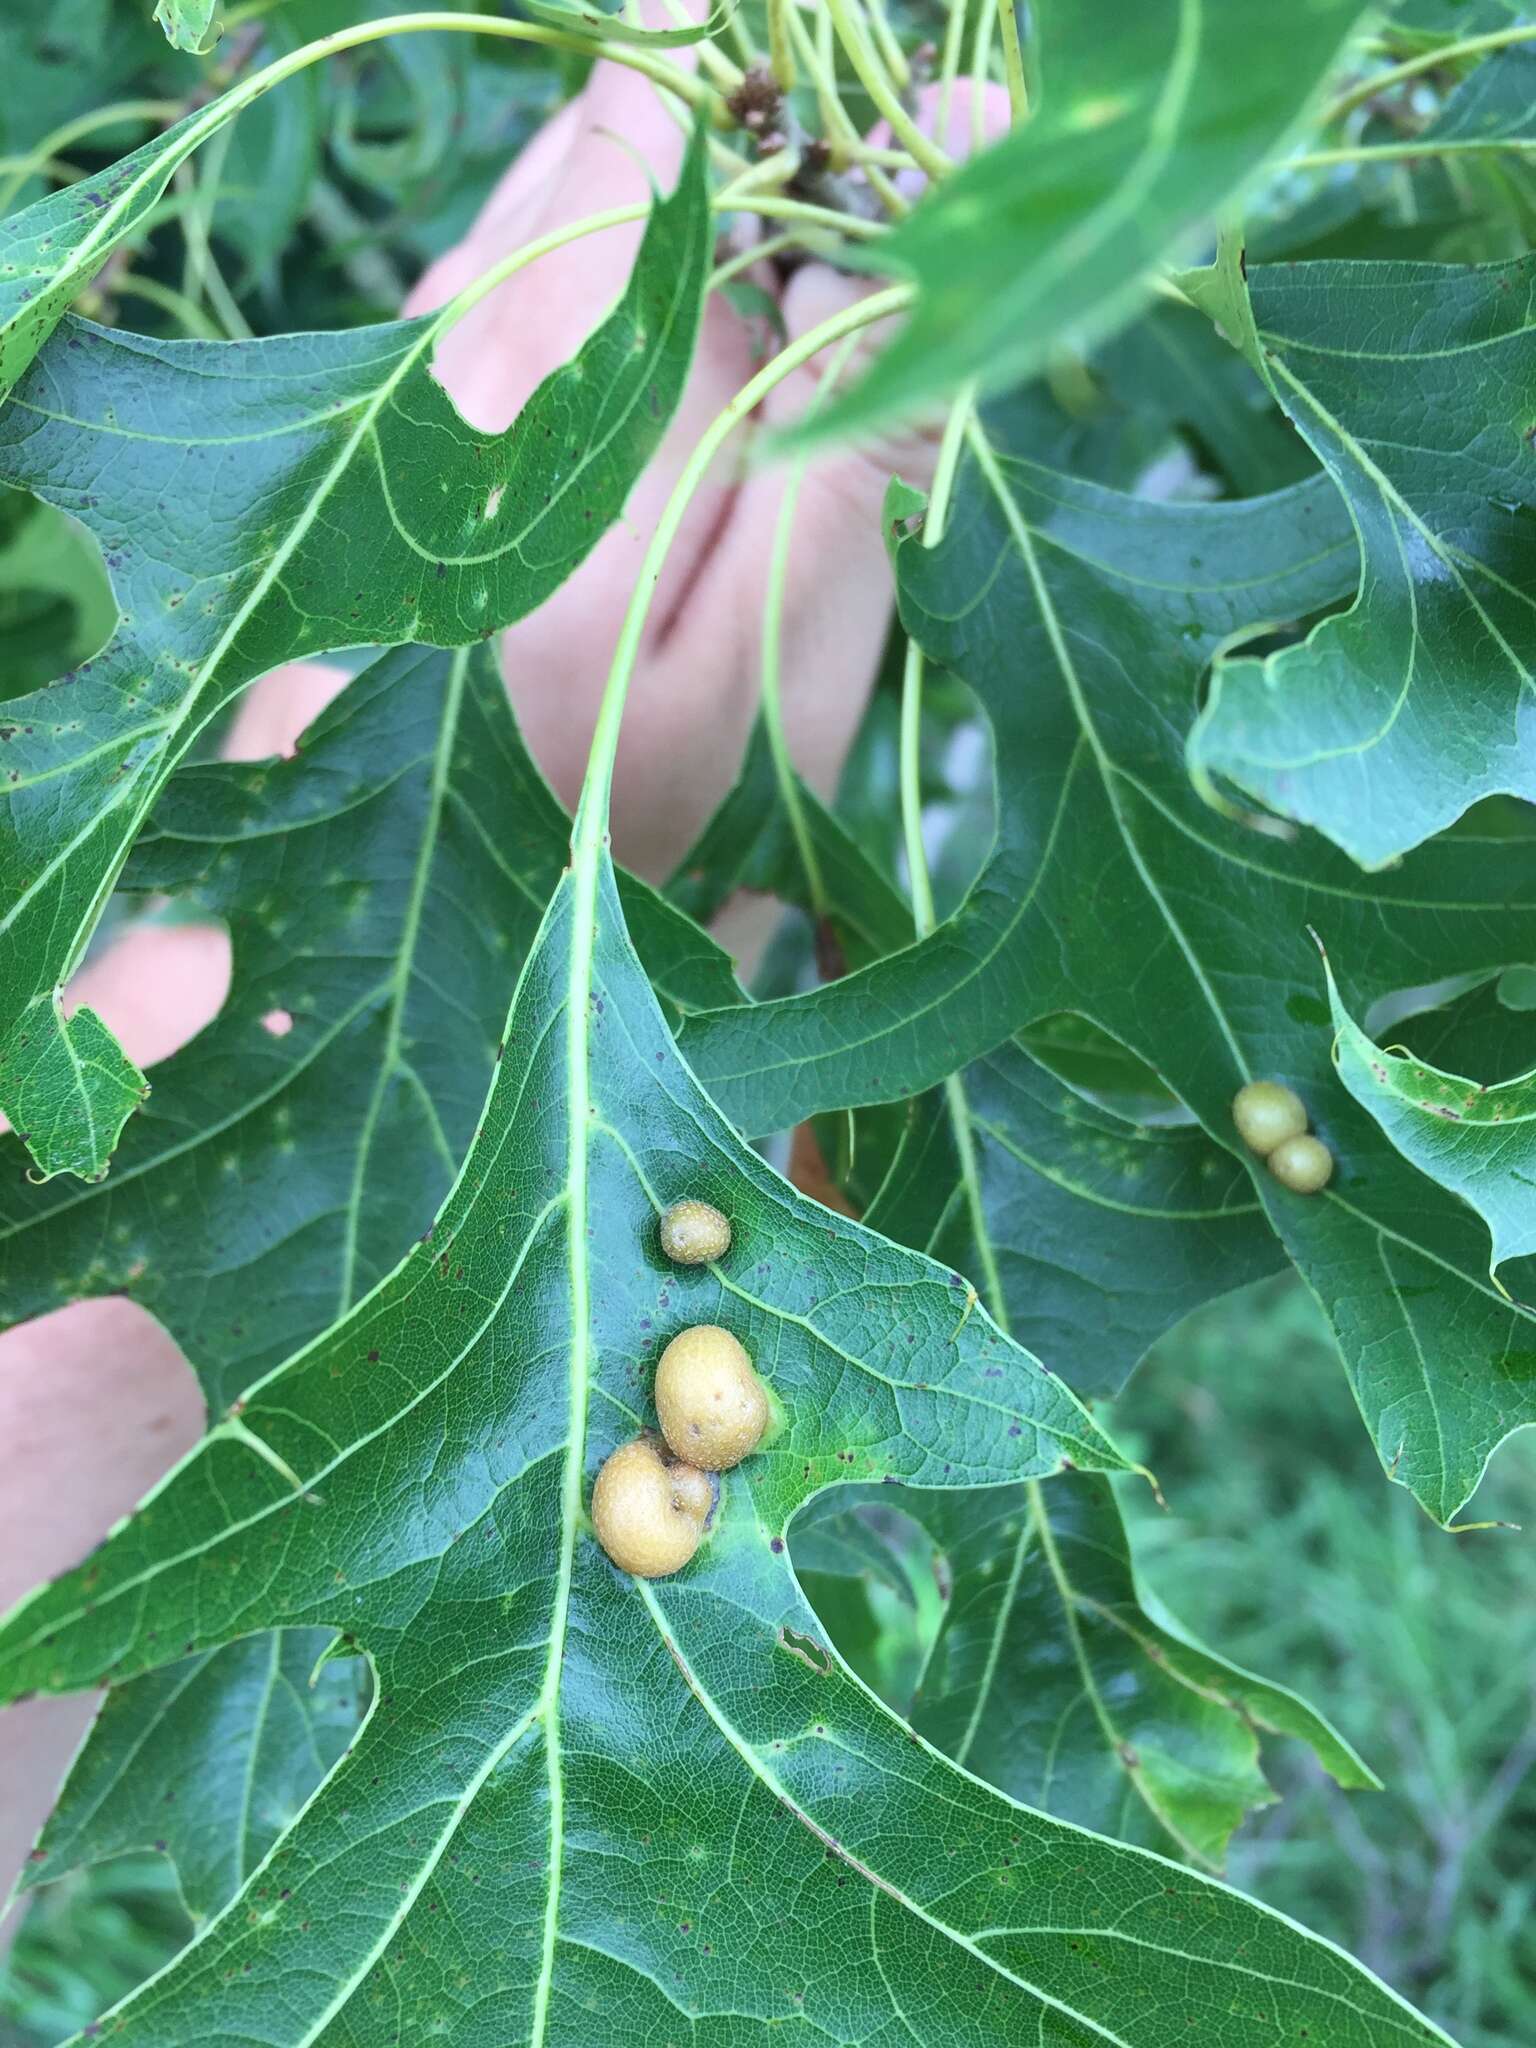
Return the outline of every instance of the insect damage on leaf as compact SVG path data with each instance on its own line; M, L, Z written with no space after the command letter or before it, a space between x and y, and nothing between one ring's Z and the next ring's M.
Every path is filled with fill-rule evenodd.
M1536 1252L1536 1200L1532 1199L1531 1133L1536 1127L1536 1074L1527 1071L1510 1080L1485 1085L1441 1069L1404 1052L1379 1047L1354 1020L1335 979L1335 962L1325 956L1329 998L1336 1034L1335 1057L1339 1078L1397 1152L1431 1182L1459 1197L1482 1220L1491 1238L1489 1271Z
M1110 35L1065 0L933 24L854 0L631 23L618 0L533 0L520 12L351 22L302 50L285 11L244 10L215 67L170 59L145 10L121 43L155 55L124 92L70 5L12 35L11 191L59 188L0 227L0 491L102 558L117 630L85 626L73 559L0 554L0 628L14 657L0 739L0 1284L6 1319L131 1292L194 1361L220 1421L92 1558L0 1619L0 1697L111 1686L34 1859L49 1878L147 1839L171 1859L198 1930L187 1950L91 2027L130 2048L758 2042L792 2024L831 2041L1245 2048L1255 2039L1381 2048L1446 2039L1341 1952L1212 1882L1234 1830L1269 1798L1258 1733L1298 1737L1343 1787L1372 1776L1305 1701L1197 1644L1140 1582L1112 1477L1126 1462L1089 1410L1196 1303L1294 1262L1324 1302L1383 1466L1447 1521L1504 1435L1536 1418L1529 1310L1483 1269L1536 1248L1522 1144L1531 1076L1504 970L1536 955L1536 839L1479 797L1526 790L1529 227L1514 156L1531 138L1530 50L1502 35L1396 62L1398 29L1359 48L1331 106L1317 90L1365 12L1356 0L1145 0ZM801 445L959 391L929 502L898 484L884 508L902 626L833 813L790 765L772 685L739 778L662 897L609 864L608 791L647 605L726 433L825 345L900 308L906 323L798 428ZM808 257L910 278L799 339L720 410L651 527L573 822L516 736L494 643L591 557L682 407L730 364L723 325L690 382L706 298L770 313ZM595 59L597 122L567 113L570 164L627 138L607 59L695 112L675 190L514 246L444 314L371 326L453 239L510 147ZM431 368L445 326L542 249L633 221L640 250L621 300L502 435L469 427ZM233 981L215 1022L146 1080L66 986L119 890L228 927ZM381 647L284 763L212 759L239 691L296 656ZM797 597L839 564L791 531L837 477L809 472L787 492L761 631L765 679L794 651ZM726 954L698 925L748 890L793 906L745 999ZM1012 131L984 149L988 93L971 92L969 163L941 116L979 64ZM212 0L160 0L155 19L188 51L217 25ZM686 582L688 615L721 605L746 548ZM1217 254L1133 327L1157 269ZM1333 1053L1307 927L1334 947ZM744 1141L793 1128L790 1186ZM1391 1013L1415 1049L1381 1048L1353 1020ZM1307 121L1316 129L1267 193L1254 182ZM105 171L112 132L154 139ZM970 394L1045 369L977 414Z
M1321 1192L1332 1178L1335 1162L1332 1154L1322 1141L1308 1133L1285 1138L1268 1154L1267 1163L1269 1170L1280 1184L1295 1193L1312 1194Z

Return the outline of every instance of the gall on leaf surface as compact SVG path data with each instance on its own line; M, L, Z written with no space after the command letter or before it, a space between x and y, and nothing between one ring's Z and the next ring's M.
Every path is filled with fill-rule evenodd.
M468 645L533 610L581 563L615 518L671 418L692 356L712 241L702 139L696 133L672 196L656 201L625 294L573 359L546 379L504 434L486 434L465 424L430 369L442 315L343 332L234 343L159 342L71 320L55 334L0 414L0 477L74 513L101 541L123 616L113 641L64 684L10 702L0 732L0 794L6 809L0 888L0 1106L27 1138L40 1173L100 1174L144 1082L89 1012L64 1021L56 990L81 955L114 879L170 772L212 720L250 681L286 660L355 644Z
M912 278L919 292L904 331L878 356L849 394L819 410L797 435L806 442L859 431L923 406L977 377L996 390L1030 377L1065 340L1088 346L1128 320L1147 301L1154 269L1234 198L1296 130L1364 14L1356 0L1312 0L1279 10L1267 0L1144 0L1116 10L1110 35L1100 13L1073 0L1038 0L1032 9L1042 88L1028 121L934 188L879 248L878 266Z
M1149 1065L1247 1172L1272 1228L1325 1307L1383 1466L1444 1523L1467 1501L1496 1445L1536 1415L1528 1313L1492 1286L1476 1220L1459 1201L1425 1186L1337 1082L1310 928L1330 945L1346 1000L1359 1009L1388 991L1489 972L1536 953L1536 857L1528 843L1457 833L1370 877L1316 836L1277 837L1211 811L1190 785L1183 754L1203 667L1228 634L1318 609L1353 584L1356 550L1336 495L1325 479L1264 499L1214 506L1151 503L1069 480L994 448L981 432L939 547L902 540L897 553L902 617L930 658L971 684L994 729L1000 802L997 846L961 909L926 940L809 995L687 1020L680 1040L709 1092L744 1129L782 1128L815 1111L911 1095L1045 1015L1085 1015ZM1327 1190L1307 1198L1289 1194L1239 1145L1229 1114L1236 1088L1258 1076L1296 1087L1338 1166Z
M1195 1643L1139 1586L1115 1495L1096 1478L1061 1475L1047 1487L931 1491L895 1488L823 1495L793 1525L792 1557L840 1654L938 1748L1009 1793L1083 1826L1218 1869L1234 1827L1274 1797L1259 1765L1257 1726L1306 1741L1343 1786L1376 1782L1343 1740L1308 1703ZM1285 1265L1244 1166L1196 1125L1142 1122L1092 1099L1045 1063L1079 1047L1066 1019L1018 1037L963 1070L961 1094L935 1089L913 1102L821 1120L829 1157L846 1148L838 1183L864 1207L865 1225L987 1282L986 1303L1003 1326L1083 1395L1116 1393L1154 1339L1208 1299ZM810 875L760 731L733 786L670 887L707 910L729 886L755 886L825 921L850 967L900 949L912 936L911 906L811 790L795 793L816 871ZM1135 1100L1147 1079L1107 1041L1071 1068ZM889 1534L893 1510L909 1516L938 1542L941 1554L915 1563ZM979 1241L951 1118L965 1114L986 1242ZM936 1578L947 1587L931 1641L916 1618L937 1596ZM922 1676L919 1694L889 1682L912 1659ZM882 1592L882 1629L869 1602L871 1584Z
M0 1635L6 1693L124 1678L272 1626L336 1627L374 1663L377 1701L350 1752L221 1919L114 2017L119 2040L233 2042L255 2022L296 2044L334 2027L382 2042L405 2004L422 2026L452 2019L474 2039L588 2039L590 1998L635 2027L671 2012L680 1970L699 2013L739 2013L746 1870L826 1890L828 1919L780 1930L752 1996L764 2025L796 1991L813 2009L911 2002L936 1953L970 1951L941 2002L948 2019L1056 2010L1004 1937L982 1955L980 1910L1028 1842L1044 1874L1104 1858L1101 1882L1124 1893L1119 1851L1010 1807L922 1750L832 1666L791 1574L783 1539L795 1508L844 1476L971 1484L1123 1462L1060 1382L998 1332L955 1277L798 1197L729 1132L687 1074L629 943L609 870L584 920L576 881L562 881L523 973L487 1109L458 1184L421 1245L340 1324L262 1382L85 1566L21 1606ZM670 1334L706 1319L738 1329L783 1416L776 1434L727 1484L716 1527L687 1571L647 1589L613 1570L585 1528L584 1501L596 1464L647 1419L650 1364ZM682 1176L731 1213L737 1241L722 1268L674 1269L656 1245L656 1218ZM955 1907L952 1872L927 1865L912 1800L960 1829L974 1873L969 1900ZM1351 1966L1320 1949L1309 1997L1365 2014L1399 2010ZM1123 1901L1140 1923L1122 1967L1141 1974L1143 1939L1172 1939L1174 1909L1149 1877ZM1090 2010L1108 1994L1065 1934L1046 1974ZM1206 1902L1288 1948L1291 1930L1223 1893ZM646 1910L665 1868L668 1912Z
M366 667L312 723L289 760L185 765L173 775L126 869L126 885L227 924L232 942L232 987L216 1020L154 1073L154 1092L103 1182L29 1182L19 1140L0 1138L0 1296L8 1326L72 1300L124 1290L156 1316L194 1364L213 1412L355 1305L399 1260L441 1205L476 1129L506 1017L506 994L570 856L570 822L524 748L493 651L392 650ZM308 1686L328 1636L304 1628L250 1636L113 1687L73 1765L24 1881L36 1885L131 1847L164 1842L192 1916L201 1922L231 1898L349 1739L368 1686L361 1665L329 1661ZM741 996L727 961L707 936L637 879L620 872L617 885L644 970L668 1014Z
M1147 1075L1120 1048L1086 1033L1079 1020L1061 1016L1029 1028L960 1071L990 1257L978 1243L951 1122L956 1106L937 1088L911 1101L861 1108L852 1117L829 1112L819 1132L837 1180L870 1228L997 1286L987 1305L1008 1329L1083 1397L1116 1395L1157 1337L1214 1297L1284 1269L1286 1261L1243 1165L1192 1121L1149 1121L1140 1098ZM756 729L735 784L668 885L669 897L711 916L735 887L757 889L824 921L847 968L857 968L911 945L911 905L816 794L800 782L796 797L817 870L813 884L791 827L765 737Z

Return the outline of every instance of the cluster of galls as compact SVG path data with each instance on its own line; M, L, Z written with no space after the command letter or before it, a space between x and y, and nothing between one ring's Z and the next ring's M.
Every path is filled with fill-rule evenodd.
M757 1447L769 1420L768 1400L745 1349L731 1332L711 1324L682 1330L665 1348L657 1368L654 1392L660 1434L648 1431L616 1449L600 1467L590 1507L596 1536L616 1565L638 1577L660 1577L680 1569L694 1555L714 1506L715 1487L710 1475L736 1466ZM677 1264L715 1263L731 1246L731 1224L719 1210L699 1200L674 1203L660 1218L661 1249Z
M1232 1104L1234 1125L1249 1148L1266 1159L1270 1171L1286 1188L1304 1195L1322 1191L1332 1176L1335 1158L1323 1142L1308 1132L1308 1115L1304 1102L1291 1088L1273 1081L1254 1081L1239 1090Z

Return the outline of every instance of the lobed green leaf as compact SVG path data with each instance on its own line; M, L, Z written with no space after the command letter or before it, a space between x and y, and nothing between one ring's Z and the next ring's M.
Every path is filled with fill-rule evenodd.
M27 1138L42 1173L100 1174L144 1082L97 1021L82 1013L65 1023L56 990L81 954L117 872L171 771L220 711L255 677L289 659L356 643L468 645L535 609L585 558L616 517L673 413L691 361L711 244L702 137L696 135L672 197L656 202L626 293L572 361L546 379L505 434L470 429L432 375L430 359L442 316L341 333L227 344L159 343L70 322L0 413L0 476L74 512L101 538L124 616L113 642L64 685L13 701L0 728L0 782L9 822L0 873L0 1104Z
M1440 2038L1344 1957L1221 1888L1028 1811L959 1774L879 1708L834 1662L790 1572L784 1540L796 1509L845 1475L949 1487L1122 1462L1072 1396L972 1306L958 1278L797 1196L732 1135L687 1073L627 940L611 873L583 912L580 863L558 890L522 977L486 1112L458 1183L424 1242L335 1329L267 1378L85 1566L31 1599L0 1630L0 1680L7 1694L129 1676L274 1626L337 1627L375 1666L376 1700L352 1747L228 1909L108 2022L119 2041L234 2043L254 2025L288 2048L337 2032L383 2044L401 2021L474 2039L589 2040L594 2005L614 2031L685 2017L746 2041L787 2015L866 2033L901 2019L918 2040L1125 2037L1152 2048L1204 2011L1235 2048L1252 2024L1319 2029L1349 2048ZM669 1580L637 1585L606 1562L580 1510L600 1456L645 1420L648 1361L679 1326L722 1319L745 1339L782 1416L772 1440L724 1481L714 1526L693 1563ZM684 1188L727 1206L737 1235L720 1268L672 1269L655 1245L658 1210ZM759 1907L790 1891L816 1909L764 1919Z
M295 1629L250 1637L151 1672L108 1693L22 1875L23 1889L51 1882L92 1863L135 1849L159 1849L173 1862L184 1904L197 1925L220 1911L248 1879L355 1735L366 1699L366 1674L357 1660L323 1660L333 1638L320 1630Z
M193 1362L215 1410L354 1305L419 1237L450 1186L475 1130L505 1020L506 988L526 955L569 854L569 823L520 740L494 653L485 647L457 654L404 647L382 656L351 682L284 761L186 765L170 779L125 871L124 884L228 925L232 943L232 987L216 1021L154 1073L154 1089L104 1181L29 1183L19 1139L0 1138L0 1320L8 1326L76 1299L124 1291L155 1315ZM742 996L724 957L703 933L632 877L619 883L652 984L673 1010Z
M1084 1475L1041 1485L948 1492L883 1489L823 1497L817 1535L824 1539L894 1510L908 1515L934 1539L947 1594L906 1717L936 1747L1014 1797L1110 1835L1219 1869L1234 1829L1275 1797L1260 1767L1259 1729L1305 1741L1340 1785L1360 1789L1378 1782L1337 1732L1298 1696L1206 1650L1176 1626L1138 1579L1114 1490L1106 1479Z
M1480 269L1420 264L1313 264L1255 269L1248 280L1268 377L1276 398L1322 459L1349 506L1361 542L1361 583L1353 608L1314 627L1305 641L1265 657L1217 662L1207 708L1191 737L1191 763L1204 781L1219 774L1279 813L1319 828L1366 868L1380 868L1421 843L1490 793L1536 796L1536 604L1528 590L1529 523L1536 515L1530 388L1536 373L1536 270L1530 257Z
M687 1020L680 1039L714 1098L746 1129L780 1128L818 1110L915 1094L1042 1016L1081 1013L1147 1063L1249 1173L1271 1226L1328 1309L1353 1387L1385 1468L1443 1522L1469 1498L1495 1445L1536 1416L1531 1315L1491 1286L1473 1218L1455 1198L1429 1192L1336 1083L1308 928L1329 941L1351 1003L1461 975L1480 976L1536 952L1536 865L1529 842L1456 834L1371 878L1319 840L1256 832L1203 806L1185 774L1183 752L1202 666L1224 638L1255 623L1316 610L1352 571L1352 547L1326 483L1223 507L1150 503L1075 484L980 443L938 548L903 540L897 557L903 618L931 658L970 682L993 724L1001 801L995 853L957 914L921 943L806 996ZM1268 1075L1298 1088L1339 1167L1322 1196L1294 1196L1239 1147L1228 1109L1238 1085Z

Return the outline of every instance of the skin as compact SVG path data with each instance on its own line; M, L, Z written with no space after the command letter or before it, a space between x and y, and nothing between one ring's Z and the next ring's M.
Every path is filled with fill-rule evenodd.
M731 783L756 710L764 583L784 472L752 461L755 443L806 406L826 368L817 358L777 389L695 498L659 587L627 707L614 791L614 845L623 861L656 878L669 871ZM205 1405L188 1361L135 1303L84 1302L0 1337L0 1607L79 1561L204 1432ZM922 487L931 477L935 441L923 435L830 454L805 473L786 581L782 633L783 704L788 739L801 774L830 795L866 703L889 619L891 595L878 513L893 470ZM707 308L695 365L678 414L620 521L569 583L501 640L508 689L533 752L567 805L578 795L597 705L639 559L663 503L698 436L757 366L754 335L717 295ZM683 151L680 129L647 81L599 64L588 87L520 155L464 240L426 273L404 310L434 308L511 250L561 224L650 194L647 164L669 186ZM487 429L505 426L543 376L569 356L622 290L641 231L638 226L587 238L518 274L446 336L434 369L466 417ZM91 1002L140 1066L166 1058L217 1016L229 984L229 942L221 928L133 930L71 983L70 1003ZM50 1806L95 1702L77 1697L0 1710L0 1901ZM298 663L262 679L244 699L224 752L237 760L285 754L345 680L322 663ZM868 286L820 264L805 264L775 293L788 335L796 336L855 300ZM725 920L724 943L747 949L772 928L772 907ZM969 134L969 94L961 83L947 141L961 155ZM989 125L1005 124L1004 98L989 88ZM0 1947L16 1916L0 1919Z
M663 1253L675 1263L686 1265L713 1263L729 1250L732 1236L730 1223L722 1213L711 1205L697 1200L683 1200L672 1205L663 1213L659 1225L659 1237Z
M709 1472L730 1469L751 1453L762 1438L769 1416L767 1398L746 1351L732 1333L714 1325L697 1325L680 1333L663 1351L657 1370L654 1395L661 1432L676 1455Z
M616 1449L600 1468L592 1493L591 1514L596 1538L619 1569L647 1579L671 1575L690 1560L698 1546L710 1503L709 1483L704 1474L684 1466L668 1469L652 1440L641 1437Z
M1271 1081L1254 1081L1238 1091L1232 1106L1233 1121L1244 1142L1260 1156L1269 1156L1279 1144L1306 1132L1307 1111L1300 1097L1282 1084Z

